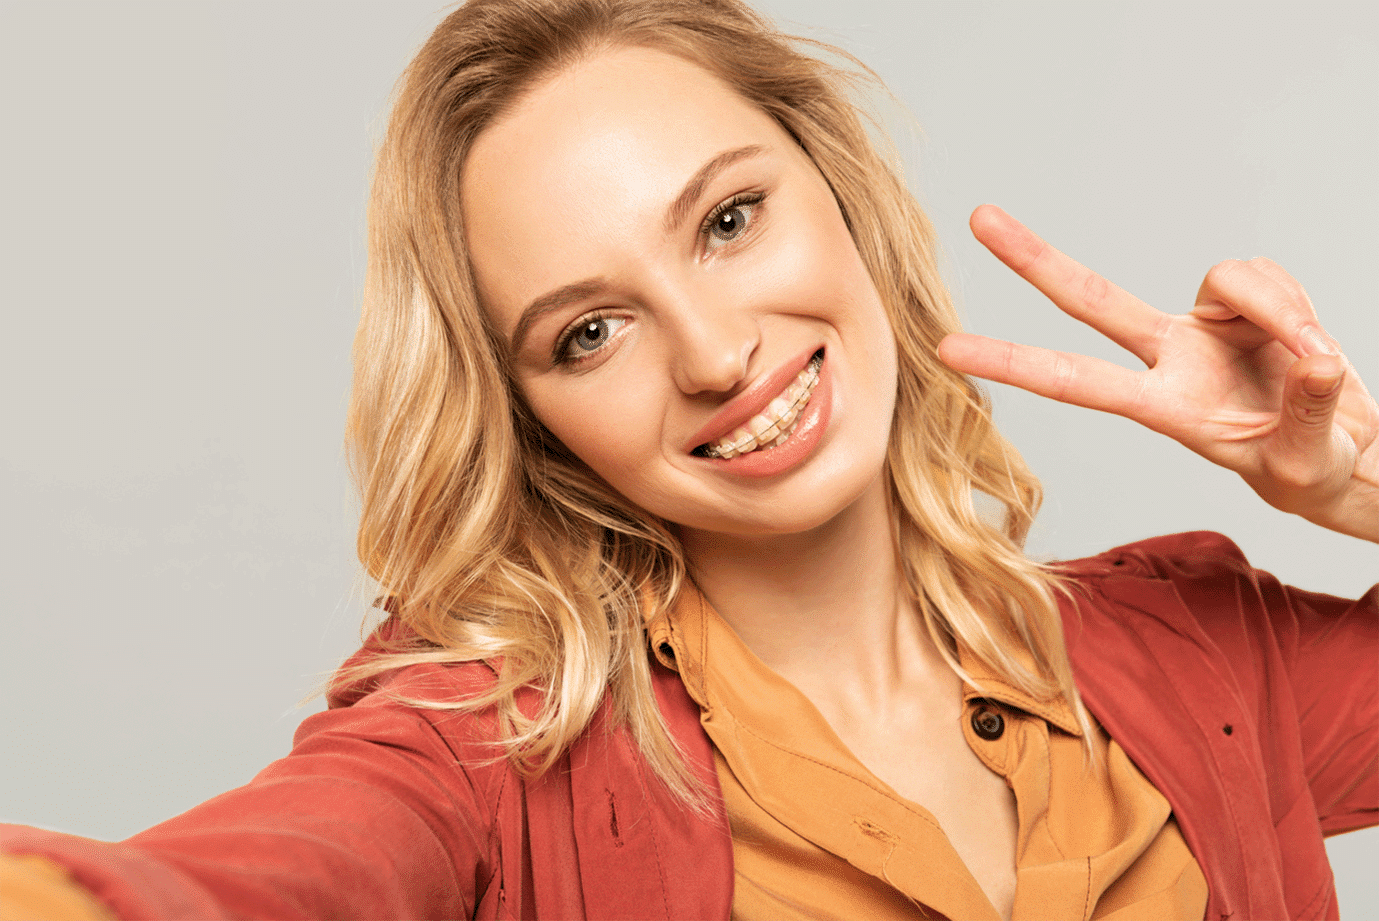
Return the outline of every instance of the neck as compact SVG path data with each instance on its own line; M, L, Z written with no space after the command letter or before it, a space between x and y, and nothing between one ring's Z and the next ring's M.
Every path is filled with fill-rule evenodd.
M689 531L682 536L693 579L711 605L747 645L769 668L788 679L826 710L829 697L837 707L880 706L916 677L914 663L924 663L926 675L936 665L945 669L902 588L902 578L884 477L879 477L857 501L822 526L802 533L751 539Z

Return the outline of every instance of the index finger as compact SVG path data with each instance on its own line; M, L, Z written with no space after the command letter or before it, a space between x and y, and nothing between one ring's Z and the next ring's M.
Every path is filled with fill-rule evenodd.
M1089 325L1135 355L1150 368L1158 361L1158 343L1169 317L1054 248L998 207L987 204L977 208L971 216L970 226L975 237L999 259L1045 295L1064 312Z

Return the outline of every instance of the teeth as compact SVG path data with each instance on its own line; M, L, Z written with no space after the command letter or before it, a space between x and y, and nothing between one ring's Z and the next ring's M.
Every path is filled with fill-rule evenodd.
M804 406L818 383L822 357L816 355L781 395L773 399L765 410L728 435L704 446L700 451L708 457L727 459L758 449L767 449L777 447L785 442L792 432Z
M754 433L745 426L734 431L731 436L732 443L738 446L737 450L742 454L755 447L756 439Z
M768 415L763 413L756 416L751 419L744 428L748 430L758 442L761 442L763 433L776 423Z

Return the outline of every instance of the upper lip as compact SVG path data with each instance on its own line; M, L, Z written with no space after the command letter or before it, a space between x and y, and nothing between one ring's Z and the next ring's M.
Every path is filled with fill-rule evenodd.
M804 369L815 354L820 351L820 347L815 346L755 381L736 397L722 406L694 436L686 448L687 453L692 452L697 448L726 436L766 409L772 400L781 394Z

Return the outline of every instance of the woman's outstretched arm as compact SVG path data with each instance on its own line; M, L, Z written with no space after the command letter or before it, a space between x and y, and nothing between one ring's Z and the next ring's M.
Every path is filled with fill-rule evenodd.
M1191 311L1181 315L1164 314L1061 253L998 208L986 204L972 213L971 228L979 241L1068 314L1092 326L1143 361L1147 369L1135 372L1095 358L963 334L951 335L940 345L941 358L955 369L1069 403L1122 415L1175 439L1193 451L1237 473L1270 504L1336 531L1379 542L1379 408L1340 348L1325 332L1301 284L1269 259L1221 262L1207 274Z
M43 859L28 876L52 876L60 866L79 888L67 900L79 902L83 891L119 917L161 918L302 917L472 917L487 893L495 862L493 827L505 773L501 764L473 770L491 761L480 717L411 708L377 694L353 705L310 716L299 728L292 753L265 768L254 780L124 841L112 843L19 826L0 826L0 851ZM452 689L454 678L442 670L425 667L410 671L413 691Z

